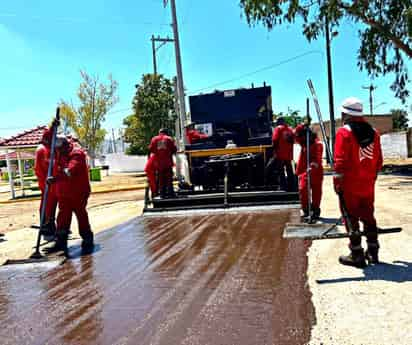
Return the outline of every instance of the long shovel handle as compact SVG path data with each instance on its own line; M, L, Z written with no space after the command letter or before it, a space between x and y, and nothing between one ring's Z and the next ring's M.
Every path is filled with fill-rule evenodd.
M52 134L51 147L49 163L48 169L47 178L51 177L53 172L54 159L55 153L56 139L58 127L58 122L60 119L60 108L57 106L55 120L52 127ZM44 192L42 196L42 204L40 216L40 226L37 238L35 255L39 255L40 251L41 231L44 225L45 221L46 206L48 199L49 185L46 180L45 188Z

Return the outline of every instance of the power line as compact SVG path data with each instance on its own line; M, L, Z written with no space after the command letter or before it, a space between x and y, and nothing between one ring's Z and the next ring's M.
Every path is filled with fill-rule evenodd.
M13 13L0 13L0 18L13 18L26 20L41 21L45 21L49 22L53 21L55 22L78 23L76 24L82 23L86 24L92 22L101 22L103 18L105 24L124 24L124 18L110 18L109 20L106 18L92 17L94 18L88 17L59 17L51 16L53 17L39 16L26 16ZM136 22L135 21L132 23L144 25L161 26L166 26L170 27L170 23L157 23L148 21Z
M212 85L195 90L188 92L192 94L212 88L226 84L243 79L250 76L266 71L280 66L298 59L303 57L309 55L317 53L323 55L323 53L319 50L315 50L313 51L309 51L305 53L301 54L298 55L268 66L259 69L252 72L247 73L231 79L213 84Z

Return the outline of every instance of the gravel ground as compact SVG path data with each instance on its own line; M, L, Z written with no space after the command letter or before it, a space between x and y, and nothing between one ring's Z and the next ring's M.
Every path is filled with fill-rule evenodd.
M314 241L310 249L308 274L317 320L312 332L310 344L369 345L393 344L402 345L412 344L412 315L411 311L412 299L412 192L412 177L379 176L376 192L376 215L379 227L403 227L403 233L381 236L380 265L368 267L363 270L343 266L338 263L338 255L348 254L347 240L332 240ZM330 218L338 217L337 198L333 193L331 177L326 177L324 186L323 211L324 216Z

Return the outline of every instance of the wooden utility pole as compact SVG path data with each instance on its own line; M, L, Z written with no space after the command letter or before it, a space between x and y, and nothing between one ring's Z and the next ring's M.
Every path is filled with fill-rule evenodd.
M156 52L164 45L169 42L173 42L175 40L168 38L170 37L162 38L159 35L156 39L153 34L151 38L152 44L153 63L154 71L155 76L157 73L157 65ZM161 43L160 45L156 47L156 42L160 42Z
M372 83L368 86L364 86L361 88L369 90L369 97L370 111L370 115L373 115L373 91L377 89L377 86L374 86Z

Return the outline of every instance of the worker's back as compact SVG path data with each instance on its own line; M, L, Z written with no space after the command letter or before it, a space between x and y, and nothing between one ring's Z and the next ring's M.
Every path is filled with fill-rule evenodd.
M161 133L160 134L152 138L149 148L150 152L154 154L157 165L160 170L165 169L171 168L173 165L173 154L175 154L177 150L174 140L169 136L165 134Z

